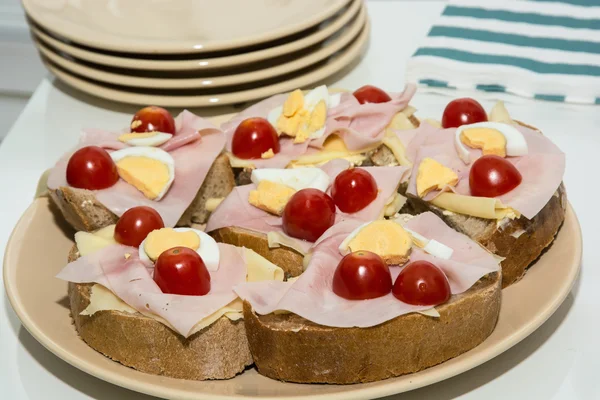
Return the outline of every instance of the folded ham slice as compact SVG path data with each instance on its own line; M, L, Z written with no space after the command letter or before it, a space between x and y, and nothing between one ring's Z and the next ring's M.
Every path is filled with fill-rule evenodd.
M207 232L226 227L239 227L266 234L273 231L278 232L283 232L281 218L268 213L249 204L248 200L249 192L257 187L253 184L236 187L210 216L206 228ZM401 166L395 167L368 167L362 168L373 175L379 189L376 199L364 209L354 214L347 214L336 209L336 223L348 219L356 219L363 222L379 218L387 202L397 190L399 184L407 179L408 168ZM321 167L331 178L332 182L339 173L351 165L347 160L338 159L330 162ZM302 248L308 249L313 244L306 242L298 241Z
M523 134L528 146L528 152L526 156L505 158L518 169L522 176L522 183L511 191L496 198L503 204L517 210L528 219L532 219L546 204L558 188L563 178L565 167L565 154L549 139L538 132L523 126L514 126ZM424 158L429 157L434 159L456 172L459 178L459 184L453 188L445 188L463 195L470 195L469 180L469 174L472 163L483 154L480 149L469 149L472 162L467 165L460 159L454 146L455 128L445 129L438 129L424 122L416 131L416 135L410 143L407 149L407 155L413 162L413 168L408 187L407 193L416 195L416 183L417 171L420 163ZM424 200L430 200L436 197L441 191L432 191L425 196Z
M370 104L360 104L351 93L342 93L340 104L328 110L328 114L325 126L325 132L322 137L313 139L300 144L294 144L293 139L282 137L280 141L280 151L273 158L250 160L256 168L284 168L291 161L309 152L311 148L321 149L326 139L332 134L338 134L350 151L358 151L372 146L381 142L385 133L385 129L396 114L406 108L414 95L417 87L413 84L408 84L403 93L389 93L392 100L386 103ZM231 152L231 144L233 136L238 125L247 118L256 117L266 118L271 110L282 105L287 98L287 94L279 94L256 104L236 115L221 126L227 138L226 150Z
M411 312L423 311L432 307L408 305L395 298L391 293L379 298L367 300L347 300L336 295L332 290L333 275L342 256L337 248L347 235L361 223L357 221L346 220L327 231L315 246L307 269L295 282L266 282L243 283L234 287L237 294L252 305L254 311L262 315L268 314L278 310L287 310L320 325L343 328L352 327L371 327ZM441 219L431 213L424 213L413 218L406 224L409 229L442 243L454 250L450 260L442 260L428 254L417 248L413 248L409 261L426 260L438 266L447 275L453 295L464 292L485 275L499 270L498 261L489 253L467 237L446 226ZM396 279L403 267L391 267L392 279Z
M237 296L232 287L246 281L246 266L243 249L219 243L220 261L218 271L209 271L211 278L211 291L203 296L189 296L170 294L164 294L152 278L153 268L144 264L139 258L138 249L122 245L112 245L71 262L56 276L63 280L76 283L97 283L106 287L120 299L139 312L146 315L151 314L160 318L181 335L188 337L197 323L235 300ZM126 254L130 255L127 259Z
M207 121L187 111L183 111L176 119L176 134L159 148L168 151L175 161L175 179L167 194L159 201L150 200L134 187L121 179L113 186L109 188L95 191L97 200L119 217L128 209L137 206L145 205L156 209L163 219L166 226L171 227L175 225L197 194L211 166L223 149L225 144L225 137L221 131ZM61 158L51 171L48 180L48 188L53 189L69 186L66 180L66 170L69 159L73 152L83 147L93 145L102 147L110 151L124 148L129 146L117 140L122 133L115 133L97 130L85 130L76 148Z

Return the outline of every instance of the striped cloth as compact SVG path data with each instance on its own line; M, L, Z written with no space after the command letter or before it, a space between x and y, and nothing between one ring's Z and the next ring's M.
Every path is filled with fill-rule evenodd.
M434 88L452 88L493 92L505 92L538 99L573 103L600 104L600 0L487 0L451 0L419 49L409 61L407 68L407 81L418 82L423 86Z

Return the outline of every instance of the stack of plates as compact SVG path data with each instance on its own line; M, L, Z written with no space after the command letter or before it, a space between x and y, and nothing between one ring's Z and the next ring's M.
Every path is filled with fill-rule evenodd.
M278 93L313 85L345 68L361 55L368 39L369 23L363 0L218 0L124 0L22 0L35 42L45 63L58 79L80 90L99 97L132 104L152 104L175 107L200 107L240 103L260 99Z

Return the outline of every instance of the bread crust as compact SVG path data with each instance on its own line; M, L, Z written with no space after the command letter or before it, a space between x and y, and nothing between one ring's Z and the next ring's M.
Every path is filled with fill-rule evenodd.
M370 328L332 328L313 323L295 314L270 314L262 316L253 312L249 303L244 303L244 318L250 347L256 367L261 374L274 379L302 383L350 384L376 381L419 371L451 359L477 346L491 334L497 322L501 301L501 273L493 273L483 278L463 294L453 296L449 302L437 308L441 318L434 318L415 313L407 314Z
M505 258L501 263L503 278L502 286L506 287L520 280L532 264L553 241L564 221L567 203L566 191L562 183L548 202L534 218L530 220L522 216L517 219L505 221L502 225L498 227L496 220L490 220L454 213L448 213L441 209L414 197L409 197L409 202L417 212L431 211L435 213L454 229L465 234L481 244L495 254Z
M254 251L271 262L281 267L284 271L287 277L299 276L303 271L303 264L304 256L300 253L292 249L287 247L269 248L268 243L267 236L264 234L237 227L224 227L208 233L217 241L233 245L239 247L245 247Z
M243 320L232 321L224 316L214 323L186 339L169 328L153 319L138 313L133 314L117 311L100 311L90 316L80 314L89 305L92 284L78 284L69 282L68 293L73 321L79 335L90 347L117 362L143 372L176 378L193 380L226 379L231 378L240 373L253 362L249 349ZM75 246L69 256L70 262L79 256Z
M49 190L50 197L61 211L67 222L77 231L94 231L115 223L119 218L98 201L92 191L88 190L69 187L60 187L54 190ZM210 213L205 209L206 199L213 197L224 197L232 191L235 185L234 175L228 158L225 154L221 154L212 165L201 187L196 196L177 223L178 226L189 226L193 223L202 224L206 222Z

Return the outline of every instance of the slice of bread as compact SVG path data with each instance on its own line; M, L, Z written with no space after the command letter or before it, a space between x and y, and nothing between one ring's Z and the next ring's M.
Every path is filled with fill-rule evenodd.
M269 248L267 236L264 234L237 227L227 227L218 229L208 233L218 242L222 242L236 246L249 248L268 260L282 268L286 274L286 278L300 275L303 271L303 262L304 256L300 253L292 249L287 247Z
M143 372L176 378L193 380L224 379L231 378L240 373L253 362L249 349L243 320L232 321L224 316L212 324L186 339L158 321L138 313L133 314L117 311L100 311L90 316L80 314L89 305L92 285L69 283L68 293L73 321L79 335L90 347L117 362ZM75 245L69 255L69 261L73 261L79 256Z
M68 187L60 187L55 190L49 190L50 197L58 206L68 223L77 231L93 231L115 223L119 218L100 203L97 200L92 191ZM209 213L205 208L207 198L225 197L235 187L235 181L229 159L226 155L222 154L215 160L194 200L183 214L177 225L182 226L189 226L193 223L202 224L208 219Z
M491 334L497 322L501 301L501 273L493 273L483 278L463 294L453 296L450 301L436 308L440 314L439 319L416 313L407 314L370 328L334 328L315 324L295 314L278 314L258 315L253 312L249 303L244 303L244 317L250 348L256 367L261 374L274 379L302 383L316 383L349 384L376 381L405 374L413 373L443 362L459 355L477 346Z
M501 263L503 279L502 286L506 287L516 282L522 278L528 268L553 241L564 220L567 204L566 191L562 184L545 206L533 219L529 220L522 216L518 219L508 220L499 226L496 220L484 219L456 213L449 213L424 201L410 196L408 202L416 213L431 211L435 213L454 229L465 234L482 245L495 254L505 258Z

